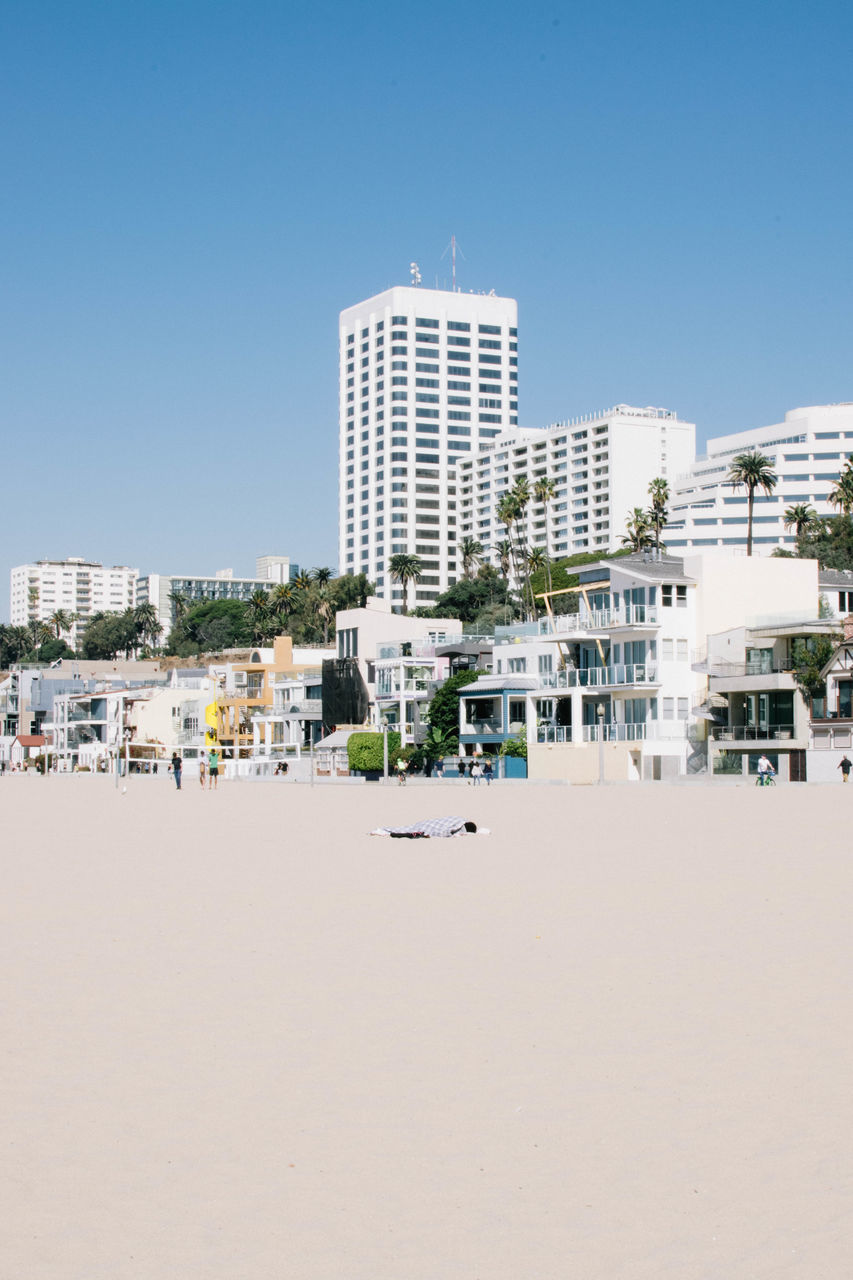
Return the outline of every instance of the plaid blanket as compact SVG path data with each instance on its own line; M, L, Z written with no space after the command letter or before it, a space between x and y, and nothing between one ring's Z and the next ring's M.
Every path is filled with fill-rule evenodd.
M456 816L445 817L422 820L403 827L387 828L388 834L393 837L404 838L448 838L465 831L465 820Z

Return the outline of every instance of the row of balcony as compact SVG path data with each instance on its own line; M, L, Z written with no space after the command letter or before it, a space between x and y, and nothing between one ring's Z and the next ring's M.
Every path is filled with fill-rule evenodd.
M606 631L616 628L628 626L657 626L659 622L659 614L657 606L637 604L608 609L585 611L574 614L557 615L552 618L545 617L539 620L539 634L543 636L571 633L585 630Z

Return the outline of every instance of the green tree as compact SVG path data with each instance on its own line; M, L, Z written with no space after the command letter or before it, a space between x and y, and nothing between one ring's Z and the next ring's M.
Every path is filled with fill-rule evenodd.
M556 485L553 479L546 477L541 477L534 481L533 490L534 501L542 505L544 514L547 522L549 504L556 495ZM546 556L546 571L550 589L550 559Z
M853 518L849 515L839 515L812 522L801 534L797 541L797 553L800 558L817 559L822 567L841 570L853 569Z
M403 592L402 611L404 615L408 613L407 602L408 586L411 581L417 582L422 575L421 561L418 556L406 553L397 553L391 556L389 564L389 570L393 580L400 582Z
M833 655L839 641L839 637L821 635L793 641L792 649L793 678L808 707L812 699L824 697L826 692L826 681L821 675L822 670Z
M375 595L375 587L363 572L357 575L343 575L333 580L332 585L337 611L356 608L365 608L368 597Z
M774 471L772 460L756 450L752 450L737 455L732 459L727 482L734 488L743 487L747 489L748 516L747 555L752 556L753 534L753 514L756 489L761 488L767 495L771 494L778 481L778 477Z
M422 746L425 759L434 761L457 753L459 748L458 733L447 733L435 725L431 724Z
M839 507L842 514L848 517L853 511L853 458L848 457L846 463L829 495L829 501L835 506Z
M501 574L508 584L511 565L511 545L510 541L505 539L497 543L494 549L498 556L499 569Z
M138 645L140 637L133 610L129 608L121 613L113 612L98 612L89 619L81 641L81 657L90 660L115 660L118 655L123 652L126 658L130 658Z
M461 689L477 680L480 674L488 674L479 670L466 670L448 678L436 692L428 706L427 717L429 725L447 737L458 735L459 695Z
M466 624L472 624L484 608L494 604L505 610L510 603L510 593L506 583L491 566L483 566L475 579L462 578L439 597L429 614L436 617L456 617ZM510 606L511 614L515 610Z
M661 532L668 521L668 515L667 508L669 500L669 490L667 482L664 478L659 477L652 480L647 488L651 501L647 516L648 525L654 532L654 542L656 550L660 554L661 546Z
M808 504L799 503L790 505L784 512L784 529L789 530L794 529L797 539L813 524L817 517L815 510Z
M203 601L189 609L181 625L173 628L168 638L166 650L167 654L185 657L203 653L219 652L228 649L249 647L253 642L247 607L243 601L229 600Z
M137 631L138 637L142 644L154 644L164 629L159 621L157 611L154 605L149 601L138 604L133 611L134 621Z
M466 579L472 578L474 570L483 558L483 547L480 541L470 536L466 536L462 539L457 548L457 554L461 559L463 575Z
M632 552L637 553L652 545L652 538L648 515L640 507L635 507L626 520L626 534L621 537L621 542Z
M63 609L58 609L52 614L48 620L49 624L52 629L55 638L59 639L62 631L69 631L72 625L72 615L67 611Z
M347 741L347 750L349 770L364 772L382 771L384 762L383 732L359 732L351 734ZM388 749L389 773L392 772L400 751L401 736L399 732L388 731Z
M319 567L311 570L311 578L320 586L326 586L330 584L333 578L333 571L327 567Z

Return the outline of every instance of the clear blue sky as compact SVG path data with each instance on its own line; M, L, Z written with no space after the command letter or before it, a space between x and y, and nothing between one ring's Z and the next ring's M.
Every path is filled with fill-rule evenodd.
M700 437L776 421L796 405L852 399L853 16L842 3L561 3L303 4L201 0L13 3L0 9L0 67L3 257L0 273L0 414L4 484L0 616L8 618L8 568L31 559L76 554L162 572L253 571L256 553L286 553L303 565L336 564L337 311L393 283L406 283L409 260L419 260L426 285L448 278L441 254L453 232L464 251L459 284L517 297L520 316L520 422L531 427L619 402L664 405L697 422Z

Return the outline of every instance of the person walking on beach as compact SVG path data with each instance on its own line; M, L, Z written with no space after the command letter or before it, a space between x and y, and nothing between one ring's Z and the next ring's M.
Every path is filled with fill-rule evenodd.
M206 765L204 756L203 754L199 756L199 780L202 790L205 786Z
M439 757L434 764L434 774L437 779L441 779L443 776L443 760Z
M487 757L484 762L483 767L483 775L488 785L490 785L493 775L493 767L490 759Z
M459 778L465 778L465 766L464 759L460 756L457 767Z
M765 786L769 784L770 780L774 775L774 769L769 759L763 752L758 761L758 775L759 785Z
M838 766L841 770L843 783L847 783L853 763L845 754Z
M397 759L396 767L399 785L405 785L407 776L408 763L404 758L401 757Z
M470 782L475 786L480 784L482 776L482 768L479 760L475 759L472 764L470 770Z
M219 753L216 749L212 749L208 755L208 789L218 789L219 763L220 757Z
M181 791L182 773L182 761L180 756L177 752L173 752L170 765L170 769L173 773L177 790Z

